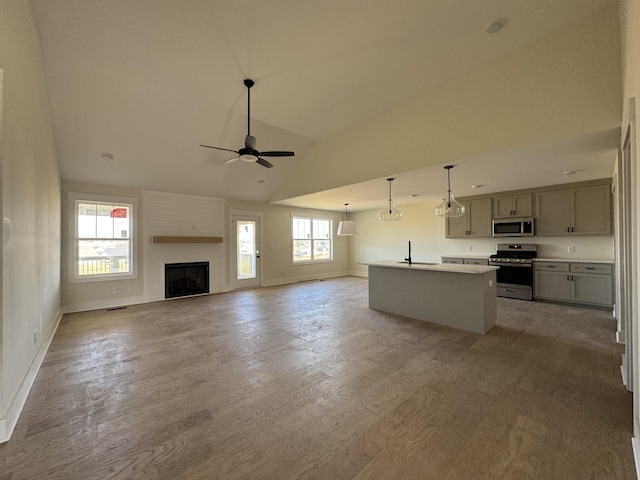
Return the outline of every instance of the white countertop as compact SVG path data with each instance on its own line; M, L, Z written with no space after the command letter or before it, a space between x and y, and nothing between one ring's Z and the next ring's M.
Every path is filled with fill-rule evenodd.
M408 269L430 271L450 272L454 273L477 274L482 274L499 269L497 266L450 264L427 264L413 263L410 265L407 263L389 260L382 260L384 261L367 262L363 262L360 264L371 266L402 269Z
M613 264L615 260L599 259L577 259L555 258L535 258L533 262L555 262L578 263L594 263Z
M458 254L448 254L444 255L441 255L441 258L454 258L473 259L488 260L490 256L491 255L478 255Z

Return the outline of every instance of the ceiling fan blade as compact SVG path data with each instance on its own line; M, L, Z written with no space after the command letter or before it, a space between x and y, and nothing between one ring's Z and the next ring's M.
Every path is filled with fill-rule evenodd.
M258 157L256 161L256 163L268 168L272 168L273 166L273 164L272 164L266 160L259 157Z
M294 152L288 151L267 151L265 152L260 152L261 157L262 156L273 157L288 157L293 156L296 154Z
M203 144L199 145L199 146L218 150L232 152L238 154L239 152L235 150L219 147L207 145L201 145Z
M223 165L235 162L236 161L241 157L238 156L236 156L222 162L221 161L221 165Z

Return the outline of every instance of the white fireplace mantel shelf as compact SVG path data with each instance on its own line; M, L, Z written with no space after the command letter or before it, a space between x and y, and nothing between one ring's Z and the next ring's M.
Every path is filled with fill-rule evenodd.
M223 243L223 237L211 236L156 236L150 236L150 243L155 244L183 243L200 244L213 243L211 244L219 243Z

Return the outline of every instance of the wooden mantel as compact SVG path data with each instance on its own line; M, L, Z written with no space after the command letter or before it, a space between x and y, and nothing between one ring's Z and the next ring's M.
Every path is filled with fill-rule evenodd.
M196 243L200 244L207 243L223 243L223 237L211 236L159 236L155 235L150 237L151 244L185 243Z

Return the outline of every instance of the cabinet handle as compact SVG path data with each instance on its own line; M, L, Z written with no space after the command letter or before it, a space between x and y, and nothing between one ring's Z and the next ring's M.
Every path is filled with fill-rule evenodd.
M570 227L567 227L567 232L570 232L571 231Z
M571 227L571 232L574 232L574 227Z
M595 267L585 267L586 270L595 270Z
M548 265L547 268L552 269L552 268L556 268L556 266L554 265Z

